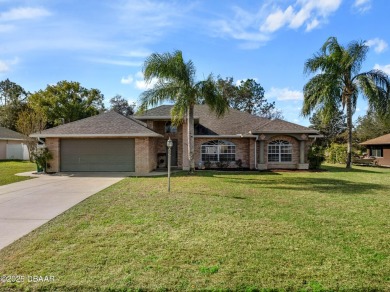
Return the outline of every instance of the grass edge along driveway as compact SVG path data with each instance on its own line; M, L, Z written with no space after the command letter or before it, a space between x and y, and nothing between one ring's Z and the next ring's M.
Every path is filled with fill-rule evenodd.
M17 176L14 174L30 171L32 171L37 168L35 164L28 161L18 161L0 160L0 186L12 183L27 180L32 178L30 177L25 177Z
M390 169L359 167L347 172L342 166L326 166L327 171L318 173L304 172L256 173L198 172L194 177L179 173L172 176L172 193L166 191L166 178L159 177L139 178L128 178L91 197L19 241L0 251L0 275L51 276L55 280L47 282L0 283L0 290L59 290L63 291L104 290L195 290L243 290L270 289L292 291L365 290L389 291L390 287L389 177Z

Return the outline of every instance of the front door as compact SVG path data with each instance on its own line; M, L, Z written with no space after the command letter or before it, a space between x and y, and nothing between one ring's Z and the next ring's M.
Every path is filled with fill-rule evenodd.
M178 164L178 160L177 145L177 139L172 139L173 145L171 149L171 166L177 166ZM166 153L168 153L168 148L166 149ZM167 161L167 166L168 164L168 159ZM167 155L167 160L168 158L168 154Z

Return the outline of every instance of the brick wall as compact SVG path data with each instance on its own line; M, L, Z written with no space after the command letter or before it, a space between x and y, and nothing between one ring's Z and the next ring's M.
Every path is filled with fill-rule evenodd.
M155 138L147 137L140 138L135 138L135 172L139 174L145 174L150 172L155 169L156 169L157 165L157 157L156 152L157 142Z
M255 138L220 138L219 140L229 141L236 145L236 154L235 160L242 159L242 167L249 168L255 168L254 153L254 144ZM198 166L201 161L201 145L206 142L216 140L216 138L195 138L195 150L194 148L195 156L195 165ZM232 161L230 167L237 167L235 163Z
M59 172L60 170L60 139L58 138L46 138L46 139L45 143L47 148L52 155L53 158L49 161L48 160L47 168L47 172L51 173L52 172Z

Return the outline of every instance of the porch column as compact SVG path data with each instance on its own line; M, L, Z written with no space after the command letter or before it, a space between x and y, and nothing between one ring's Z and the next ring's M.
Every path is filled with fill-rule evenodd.
M262 140L260 140L260 164L264 164L265 163L264 158L264 141Z
M300 164L304 164L305 162L305 142L306 141L302 140L300 142Z

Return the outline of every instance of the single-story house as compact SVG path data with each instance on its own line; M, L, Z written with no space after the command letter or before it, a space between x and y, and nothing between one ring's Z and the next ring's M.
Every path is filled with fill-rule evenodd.
M30 136L45 139L46 145L53 155L53 159L49 163L47 170L51 172L68 171L133 171L140 174L149 172L157 168L165 168L167 164L167 141L169 137L173 142L171 161L171 165L186 170L190 169L187 153L187 127L185 123L177 127L172 125L171 116L172 105L163 105L149 110L142 114L128 118L112 111L42 131ZM294 169L308 169L307 151L309 147L316 138L320 136L316 130L281 120L270 120L233 109L229 110L222 118L217 118L206 105L196 105L194 113L195 121L194 125L195 161L197 167L202 168L207 164L216 165L221 162L226 167L240 167L260 170L277 168Z
M29 153L27 147L24 143L25 139L25 136L17 132L4 127L0 127L0 160L9 160L13 159L22 160L29 160Z
M390 166L390 134L387 134L361 143L359 144L366 146L368 150L368 155L376 158L375 160L377 165L388 166Z

